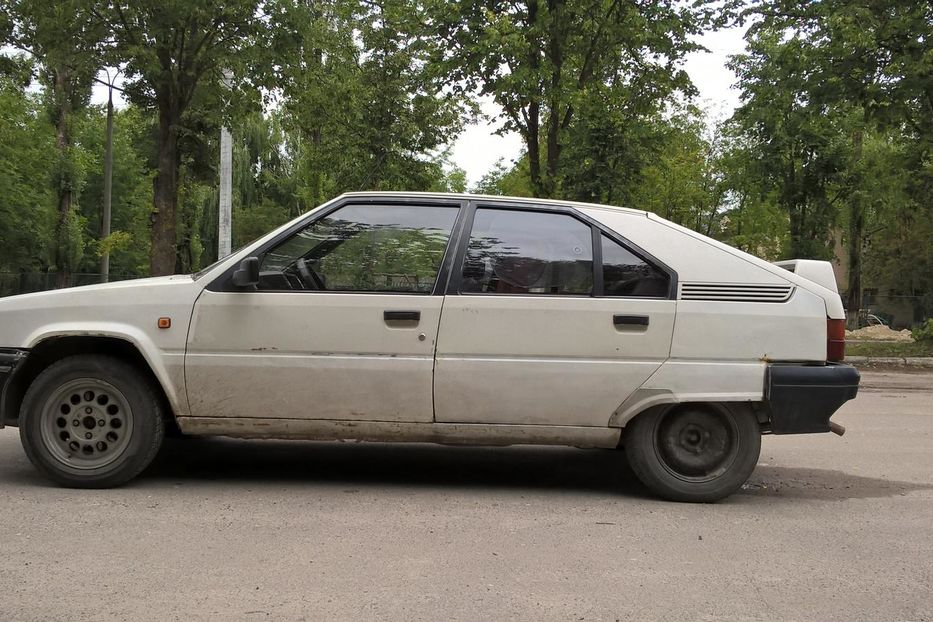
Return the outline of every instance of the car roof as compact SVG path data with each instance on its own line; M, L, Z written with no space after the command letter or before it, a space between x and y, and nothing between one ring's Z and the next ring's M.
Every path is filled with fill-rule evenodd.
M364 192L350 192L342 194L341 197L356 197L375 198L382 197L411 198L471 200L481 200L485 202L496 202L512 204L548 205L568 207L607 209L637 215L647 216L647 212L643 210L637 210L623 207L573 201L537 198L531 197L520 197L463 193L416 192L398 191L366 191Z

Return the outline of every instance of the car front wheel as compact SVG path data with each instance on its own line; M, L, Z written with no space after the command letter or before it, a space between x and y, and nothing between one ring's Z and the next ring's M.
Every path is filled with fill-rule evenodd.
M639 415L627 425L624 434L624 448L630 464L637 477L655 493L668 500L693 502L711 502L719 500L738 490L747 480L756 466L760 454L761 438L760 425L750 409L720 404L683 404L649 411Z
M160 447L165 433L161 401L151 382L134 367L119 359L101 355L79 355L68 357L48 367L32 382L24 398L19 421L21 439L27 456L41 473L58 484L79 488L106 488L120 485L135 477L152 462Z

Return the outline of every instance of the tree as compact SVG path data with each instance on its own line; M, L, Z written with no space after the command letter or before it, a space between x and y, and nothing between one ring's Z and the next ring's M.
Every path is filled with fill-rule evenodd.
M615 0L528 0L521 2L490 0L484 2L435 0L429 4L430 24L441 42L438 69L461 82L464 89L492 97L503 110L503 130L519 132L526 146L531 186L538 197L559 195L564 140L582 102L593 89L608 87L617 95L629 86L627 96L662 100L674 92L692 94L694 89L687 75L676 66L686 53L701 47L690 38L712 21L710 12L679 2L632 3Z
M707 235L717 234L724 189L720 181L717 145L714 137L707 137L704 121L694 109L670 118L655 135L656 154L642 162L635 168L637 176L633 184L628 202L630 206L656 213L667 219Z
M529 197L533 195L527 171L528 163L526 156L508 166L504 159L500 158L489 171L488 170L470 191L481 194Z
M302 194L306 205L313 206L338 193L350 190L392 189L429 190L445 183L444 148L459 132L468 107L449 90L446 78L430 71L431 48L415 2L411 0L377 0L365 3L336 0L298 5L287 28L299 39L294 60L285 70L284 90L287 128L301 137L295 145L301 174L308 179Z
M58 214L53 239L52 262L61 275L61 286L67 282L69 272L75 268L83 255L82 224L76 217L75 209L80 191L83 173L72 135L75 113L86 107L90 97L92 80L100 65L100 43L103 37L101 25L94 15L92 0L61 0L54 2L43 0L14 0L3 9L8 27L7 41L13 46L30 54L37 60L40 80L44 86L47 111L56 133L57 162L52 180L56 190Z
M32 68L21 66L18 71L12 71L13 64L6 74L0 73L0 272L18 272L42 269L42 254L36 250L48 246L55 221L55 205L56 197L51 181L55 160L55 135L52 127L46 120L39 97L25 92L32 74Z
M761 18L760 30L778 33L791 33L806 61L800 67L796 77L800 89L808 99L848 116L849 158L843 183L848 267L847 300L850 324L854 326L862 298L862 259L869 242L871 214L865 191L872 181L863 177L866 167L862 162L867 134L879 128L902 125L915 135L916 145L914 169L921 168L933 145L933 76L929 69L929 59L933 49L933 5L905 0L881 0L869 3L855 3L844 0L821 0L817 2L800 3L787 0L768 0L748 10Z
M147 275L149 270L149 217L151 213L153 169L149 165L154 146L152 132L154 119L136 106L129 105L115 111L113 150L115 163L112 180L112 227L110 236L101 240L99 208L103 201L104 189L104 150L106 118L106 107L92 106L76 121L74 137L86 155L86 180L82 194L83 200L78 209L87 224L84 233L90 251L81 262L81 271L93 273L100 269L99 258L105 247L110 253L112 273L116 279L128 275Z
M131 101L147 109L155 110L158 119L156 175L153 184L152 241L150 256L150 270L153 275L172 274L178 263L176 230L180 164L179 139L186 125L189 108L196 97L205 87L219 84L222 70L230 70L241 91L248 92L271 76L260 69L258 58L267 49L261 39L266 22L262 17L268 7L260 0L231 0L220 3L207 0L109 0L99 13L113 33L112 50L113 58L125 63L127 79L126 89Z
M743 101L729 122L729 131L742 136L743 149L747 157L746 182L753 178L760 198L771 195L788 217L790 233L786 255L793 257L831 257L830 233L835 222L836 203L843 195L831 191L840 182L847 162L849 145L846 139L847 116L807 95L806 71L810 64L807 42L798 37L785 38L783 30L761 26L750 31L747 54L737 55L729 64L737 74Z

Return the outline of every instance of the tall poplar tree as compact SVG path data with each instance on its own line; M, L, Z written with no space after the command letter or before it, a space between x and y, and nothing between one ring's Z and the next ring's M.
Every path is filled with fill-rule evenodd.
M67 284L69 274L79 263L84 252L81 227L75 210L80 191L82 174L75 150L73 131L75 115L87 106L90 98L92 81L101 63L101 42L104 36L102 26L95 16L93 0L13 0L2 9L7 27L6 43L31 55L37 62L36 66L44 91L48 117L55 129L57 158L52 180L57 199L57 215L50 254L51 263L60 274L60 285Z

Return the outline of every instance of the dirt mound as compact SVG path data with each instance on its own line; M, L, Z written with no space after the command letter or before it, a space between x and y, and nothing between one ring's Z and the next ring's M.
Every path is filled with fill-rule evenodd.
M852 331L846 331L846 338L851 340L874 341L885 341L912 342L913 340L910 330L895 331L886 326L880 325L875 325L862 328Z

